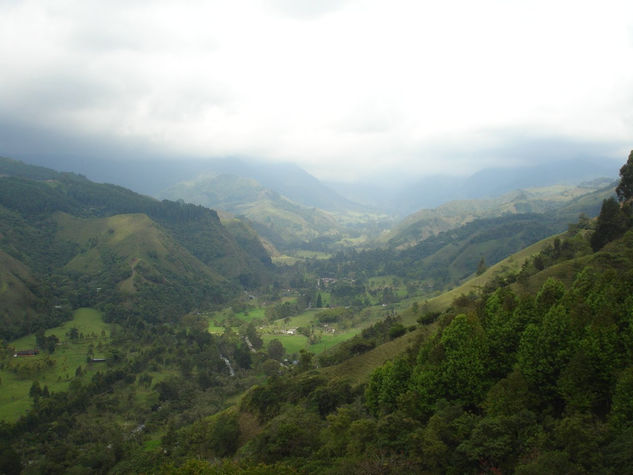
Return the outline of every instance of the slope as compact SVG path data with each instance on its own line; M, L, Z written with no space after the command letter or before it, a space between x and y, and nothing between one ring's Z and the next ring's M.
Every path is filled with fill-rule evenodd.
M531 213L556 213L573 221L583 212L591 216L597 215L602 199L613 193L614 184L609 181L599 180L579 185L558 185L514 191L495 198L453 201L432 209L423 209L407 217L389 233L380 240L390 247L403 248L411 246L431 236L463 225L476 219L497 217L510 214Z
M324 235L337 239L342 236L342 230L332 215L318 209L302 206L265 187L253 179L224 174L220 175L206 174L188 182L184 182L173 186L160 195L171 200L180 200L222 210L235 215L247 218L260 235L270 241L279 249L289 249Z
M257 240L250 240L244 248L222 224L214 211L198 206L152 199L113 185L95 184L80 176L43 170L3 159L0 165L0 204L0 250L22 266L23 282L35 282L37 300L27 293L24 285L17 285L16 276L2 273L12 296L2 299L0 311L4 316L11 313L21 332L28 330L26 319L12 313L13 303L25 298L29 301L30 314L37 313L38 328L61 322L51 317L51 307L64 304L68 310L82 306L113 304L117 312L125 311L160 320L176 318L194 308L226 300L236 293L241 284L251 287L263 285L272 279L272 266L265 250ZM17 169L21 177L6 176Z

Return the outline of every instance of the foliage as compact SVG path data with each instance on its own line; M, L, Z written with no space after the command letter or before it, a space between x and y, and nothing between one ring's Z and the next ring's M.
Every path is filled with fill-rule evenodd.
M629 155L626 163L621 168L619 173L620 175L620 181L616 189L616 193L618 197L619 201L624 202L630 200L633 196L633 149Z
M627 229L631 227L631 209L629 205L621 207L613 197L604 201L597 222L596 229L592 237L591 242L592 248L596 251L600 249L607 243L623 235Z
M7 284L0 289L6 295L0 306L1 338L13 339L26 333L57 325L70 317L69 309L85 306L117 306L118 310L106 313L114 320L129 318L129 313L164 321L202 306L208 306L227 301L241 285L250 289L265 285L270 281L270 260L259 242L241 233L238 239L223 227L214 211L198 206L175 202L155 200L114 185L92 183L84 177L32 167L7 160L0 163L9 176L0 176L0 260L4 265L0 277Z
M280 297L288 282L296 289L270 307L269 318L285 318L304 310L322 291L329 301L365 303L402 300L409 278L428 278L429 290L474 274L483 254L487 262L547 231L550 221L533 228L535 217L523 215L477 223L405 250L384 249L340 254L328 261L298 266L274 283L256 252L227 251L238 242L221 228L214 213L196 206L152 200L109 185L95 185L76 175L53 174L47 183L5 176L0 192L3 274L8 283L26 282L20 294L30 296L29 325L11 331L32 332L28 338L49 350L32 359L13 358L10 346L1 344L2 390L17 382L15 370L26 371L22 383L31 408L14 423L0 423L0 471L35 473L466 473L602 473L631 471L633 430L633 234L624 207L608 205L602 223L620 223L616 234L596 223L596 233L603 241L598 252L591 252L591 224L583 219L513 272L486 281L487 271L478 277L479 287L458 297L442 311L422 303L398 315L398 306L380 308L376 313L389 316L317 358L303 349L292 364L283 360L283 345L272 339L265 349L255 323L233 318L221 336L208 334L209 319L196 306L231 300L240 286L265 284L267 295ZM78 319L52 331L41 331L44 312L62 301L68 308L84 301L102 306L109 325L100 338L88 343ZM339 308L308 312L319 324L342 325L360 315L358 308ZM111 245L134 226L110 226L124 220L137 224L150 241L132 240L144 251L125 255L132 245ZM345 364L386 351L367 379L356 378ZM326 289L315 287L316 278L331 275L338 279ZM49 376L64 366L64 381L53 387ZM32 198L21 202L5 190L32 192ZM407 325L416 320L425 328L407 334ZM106 363L85 363L97 354L106 356ZM394 275L378 286L374 275ZM90 292L97 282L106 282L102 292ZM120 280L129 284L128 292L118 293ZM79 367L68 351L78 347ZM309 335L314 334L307 318L301 324ZM78 223L74 237L68 222ZM139 259L132 268L127 257Z

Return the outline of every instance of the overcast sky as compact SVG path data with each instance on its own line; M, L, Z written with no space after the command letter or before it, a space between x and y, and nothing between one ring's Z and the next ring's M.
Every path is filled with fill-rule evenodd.
M181 1L0 0L0 123L12 129L0 138L0 155L21 155L58 146L97 160L99 144L132 144L152 158L239 156L296 163L322 179L360 180L394 167L410 173L465 173L488 166L549 158L559 153L569 159L580 149L624 162L633 144L633 1L482 0L406 1L341 0Z

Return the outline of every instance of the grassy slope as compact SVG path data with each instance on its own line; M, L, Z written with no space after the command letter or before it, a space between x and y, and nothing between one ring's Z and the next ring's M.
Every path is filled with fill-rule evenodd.
M435 323L416 330L396 339L383 344L367 352L349 359L340 364L320 369L321 373L330 378L340 378L348 380L353 384L361 384L367 381L369 377L376 368L382 365L387 361L394 358L406 350L406 348L419 338L425 338L435 329Z
M492 280L496 277L501 277L519 271L524 262L532 256L539 253L543 249L552 244L555 238L560 235L555 235L542 240L514 254L492 266L479 276L475 276L465 282L461 285L428 300L425 304L426 311L442 311L449 307L452 302L461 295L467 295L473 292L477 293L487 282Z
M74 378L77 367L81 366L87 377L99 369L99 365L91 365L86 363L86 357L89 347L93 344L95 357L105 356L98 349L98 345L109 342L110 329L109 325L103 322L101 313L96 310L88 308L81 308L74 312L73 319L58 327L49 329L44 333L48 336L55 335L61 340L51 357L55 362L54 368L21 378L13 372L5 368L0 370L0 420L15 421L31 407L32 401L28 394L33 382L37 380L43 388L45 384L53 392L66 390L70 380ZM35 335L31 334L9 343L8 345L18 350L35 348ZM43 359L47 355L41 354L33 357L15 358L9 357L8 362L9 367L18 364ZM81 336L76 342L71 342L66 335L72 326L77 328Z
M122 290L133 291L137 267L141 261L150 269L147 273L165 271L190 276L196 274L205 275L211 280L222 280L222 278L177 244L160 227L144 214L133 214L117 215L106 218L93 218L87 219L74 217L64 213L57 213L55 216L58 226L57 238L77 243L81 246L81 252L66 265L66 269L89 274L98 274L104 270L104 255L111 252L125 261L132 271L132 277L121 283Z

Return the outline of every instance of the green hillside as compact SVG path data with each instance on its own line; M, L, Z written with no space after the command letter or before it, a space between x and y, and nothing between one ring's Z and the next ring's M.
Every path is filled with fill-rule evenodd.
M236 239L222 224L214 211L198 206L152 199L113 185L95 184L80 176L34 168L3 158L0 165L0 213L0 256L5 264L1 273L3 296L0 312L5 323L0 337L14 337L25 332L54 325L69 317L70 309L85 306L109 306L108 318L123 318L122 313L130 313L142 319L173 319L193 309L228 301L244 285L251 288L266 284L272 277L270 258L257 239ZM20 176L8 176L17 169Z
M396 276L403 279L416 282L416 286L426 289L426 295L444 291L460 284L477 272L480 265L491 266L518 251L556 233L563 231L569 225L567 219L547 214L513 214L505 216L474 220L464 225L428 238L413 246L401 250L388 248L338 254L333 259L311 262L311 268L321 276L331 276L335 275L355 278L366 275L373 276Z
M204 174L190 181L177 184L164 191L160 196L173 200L179 200L209 207L245 219L257 232L261 239L271 247L273 254L277 251L297 257L301 257L299 250L322 251L329 252L333 249L348 247L364 243L383 230L388 220L386 216L369 212L341 198L339 205L334 207L337 211L325 211L321 209L302 205L262 185L254 179L228 174ZM326 202L332 203L335 194L333 193Z
M238 457L251 463L284 463L307 472L364 473L370 469L382 473L582 473L615 473L630 468L633 414L630 396L632 385L631 348L631 290L633 283L633 237L631 211L626 204L620 211L629 231L595 251L589 246L608 218L603 209L594 232L582 221L565 234L547 239L512 257L453 292L419 307L421 324L433 318L436 322L336 365L313 373L303 373L290 380L270 379L266 385L253 388L241 402L240 412L257 416L260 426L237 450ZM307 424L320 429L318 436L301 429ZM194 433L181 432L181 444ZM353 387L360 382L367 382L357 394ZM294 448L290 451L278 449L286 443Z
M0 326L3 330L1 335L5 338L13 338L25 332L31 331L37 324L40 315L49 313L51 309L47 307L47 299L43 294L42 284L25 265L4 252L0 250L0 303ZM50 324L55 322L46 322Z
M423 209L409 216L390 232L380 239L390 247L401 248L409 247L427 238L461 226L476 219L489 218L514 214L544 213L555 214L571 221L575 220L580 213L585 213L591 216L597 215L602 200L612 194L615 186L603 179L577 186L561 185L513 191L496 198L456 201L450 202L433 209Z
M304 258L292 265L275 268L252 221L183 202L157 201L111 185L94 184L80 176L29 170L14 164L22 176L0 176L0 302L4 324L0 338L0 473L627 473L632 463L633 331L633 178L619 182L615 201L610 187L560 200L564 204L540 213L511 212L506 215L475 219L402 248L343 249L333 254L306 248ZM602 200L596 220L581 214ZM633 170L633 153L623 171Z
M277 248L286 249L311 240L319 236L325 235L337 237L341 234L340 227L331 215L323 211L302 206L261 185L256 180L233 175L223 174L219 175L203 175L191 181L175 185L162 193L163 197L174 200L182 200L220 210L248 219L261 236L273 243Z

